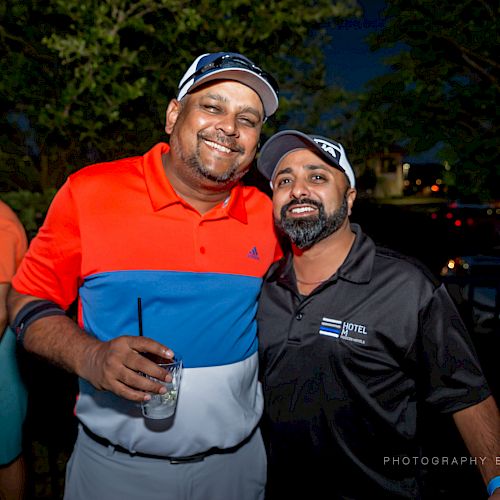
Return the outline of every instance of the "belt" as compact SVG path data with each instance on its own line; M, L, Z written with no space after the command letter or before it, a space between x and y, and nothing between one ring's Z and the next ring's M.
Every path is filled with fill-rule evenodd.
M217 448L213 448L205 452L183 457L173 457L156 455L137 452L132 452L121 446L113 444L106 438L99 436L92 432L89 428L82 424L80 424L86 435L96 443L106 448L111 447L117 452L129 455L130 456L134 456L152 459L165 460L169 461L172 464L180 464L201 462L206 457L213 454L230 452L230 450L222 450ZM231 451L235 451L232 448Z

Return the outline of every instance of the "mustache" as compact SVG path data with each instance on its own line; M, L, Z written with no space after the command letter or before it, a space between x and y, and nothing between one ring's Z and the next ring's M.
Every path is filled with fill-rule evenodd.
M296 205L301 205L305 204L315 206L319 211L323 207L322 203L319 202L315 200L307 198L303 198L299 200L293 199L288 203L282 207L281 212L282 216L291 208Z
M245 150L242 146L238 145L235 140L221 134L216 134L215 136L206 134L202 132L197 133L198 139L212 141L220 144L236 152L243 154Z

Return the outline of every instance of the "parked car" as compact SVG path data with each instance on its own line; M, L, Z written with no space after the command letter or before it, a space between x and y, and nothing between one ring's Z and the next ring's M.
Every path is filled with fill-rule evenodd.
M494 249L493 253L486 255L474 255L455 257L448 260L441 270L441 278L446 285L458 287L462 298L471 310L474 333L483 334L500 334L500 249Z

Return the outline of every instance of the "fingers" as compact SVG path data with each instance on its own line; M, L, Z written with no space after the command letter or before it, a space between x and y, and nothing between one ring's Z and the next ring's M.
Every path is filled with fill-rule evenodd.
M134 337L122 336L110 342L119 341L126 342L129 347L139 353L150 355L151 358L158 357L164 359L172 359L174 356L174 352L167 347L152 339L145 337Z
M125 384L121 383L117 381L112 392L117 395L123 398L131 401L138 402L146 401L150 399L150 393L165 393L165 388L156 383L150 382L156 386L162 387L163 391L157 389L144 392L136 390ZM145 377L143 377L146 381Z
M157 382L146 377L145 375L126 369L123 373L122 379L111 380L112 392L124 398L138 402L149 400L151 393L157 393L162 394L166 392L166 388Z
M162 393L166 390L157 382L146 377L146 375L164 380L168 377L167 373L155 362L145 356L155 356L166 362L173 358L174 354L172 350L149 338L123 336L107 342L102 342L97 345L93 355L89 357L87 373L89 381L98 389L110 391L123 398L138 402L149 399L149 393Z

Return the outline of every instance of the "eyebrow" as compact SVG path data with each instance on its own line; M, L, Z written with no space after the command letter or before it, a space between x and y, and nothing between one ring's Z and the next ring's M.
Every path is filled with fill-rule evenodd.
M327 166L323 165L311 164L304 164L306 165L301 165L305 168L312 171L317 170L329 171L330 168L334 168ZM280 175L288 174L292 173L292 168L290 167L285 167L277 172L275 176L275 178L279 176Z
M262 120L263 118L261 113L255 108L251 106L243 106L237 111L240 113L250 113L256 116L257 119ZM208 98L224 103L228 103L229 101L226 97L219 94L213 93L208 93L203 96L204 97Z

